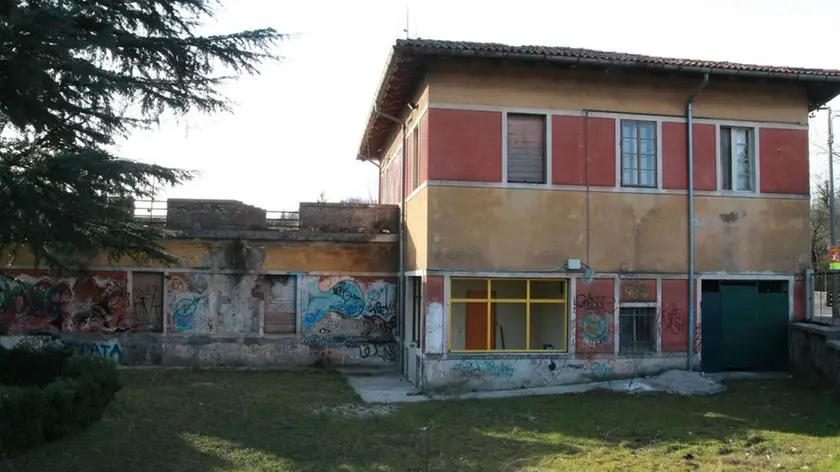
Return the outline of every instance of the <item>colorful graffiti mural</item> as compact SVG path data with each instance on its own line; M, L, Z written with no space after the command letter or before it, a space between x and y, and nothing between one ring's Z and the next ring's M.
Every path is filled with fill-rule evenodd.
M256 275L240 276L229 274L187 273L170 274L167 284L167 314L169 331L175 333L206 334L235 333L257 333L259 327L260 311L264 298L262 287L258 282Z
M343 348L357 349L360 358L379 357L388 362L394 362L396 346L395 338L397 322L396 307L397 290L395 284L391 281L366 277L345 277L311 276L303 278L304 288L304 295L301 301L302 324L305 341L313 355L323 355L326 349Z
M614 298L595 295L587 293L582 293L577 296L574 303L576 326L575 334L576 340L576 350L582 352L590 352L609 353L613 351L615 333L614 312L616 304Z
M126 287L126 274L122 272L102 272L80 277L53 278L44 273L6 273L0 275L0 334L21 334L75 332L118 332L139 328L129 315Z

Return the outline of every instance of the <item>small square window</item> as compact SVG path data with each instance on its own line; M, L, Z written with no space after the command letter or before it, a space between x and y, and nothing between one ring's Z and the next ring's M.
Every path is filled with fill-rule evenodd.
M628 355L653 353L656 349L656 307L631 308L627 307L621 307L619 313L620 320L619 331L620 353Z

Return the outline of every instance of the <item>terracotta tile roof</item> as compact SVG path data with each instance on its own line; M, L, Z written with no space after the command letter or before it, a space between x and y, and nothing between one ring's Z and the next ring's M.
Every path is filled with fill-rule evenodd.
M382 117L380 112L395 116L400 115L418 82L422 77L426 63L439 58L504 60L514 62L535 62L554 63L559 66L579 64L595 67L644 71L660 71L700 77L706 73L711 77L722 76L743 80L762 80L798 84L807 89L810 109L817 109L840 93L840 70L833 70L746 64L727 62L672 58L564 47L530 46L514 46L496 43L411 39L397 41L394 46L371 113L359 151L359 159L379 158L388 137L398 126L392 121Z

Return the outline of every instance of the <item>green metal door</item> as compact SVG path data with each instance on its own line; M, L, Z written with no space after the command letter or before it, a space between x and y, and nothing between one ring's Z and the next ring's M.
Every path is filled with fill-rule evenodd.
M727 283L720 286L722 314L722 350L723 370L755 370L761 363L760 357L763 351L759 318L760 303L757 283L743 283L731 284Z
M788 356L789 301L788 293L759 293L758 315L759 337L760 341L758 362L755 370L774 371L786 371Z
M702 317L700 325L701 329L701 371L711 373L723 371L723 352L721 297L720 291L703 291L701 298L701 311Z

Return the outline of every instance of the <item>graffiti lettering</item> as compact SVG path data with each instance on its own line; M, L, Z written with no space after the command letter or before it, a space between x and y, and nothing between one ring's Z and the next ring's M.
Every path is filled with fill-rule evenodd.
M615 299L611 297L598 296L594 296L590 294L579 294L575 299L575 308L585 310L603 310L608 306L614 306Z
M64 343L72 348L76 354L81 355L97 357L110 358L118 361L122 353L121 347L118 343L98 342L80 342L68 341Z
M505 363L492 361L466 361L455 364L452 368L452 371L455 376L462 377L475 377L488 376L500 378L512 378L514 375L514 368L510 365Z
M681 334L685 332L686 322L684 315L674 303L661 309L661 317L663 329L664 329L674 334Z

